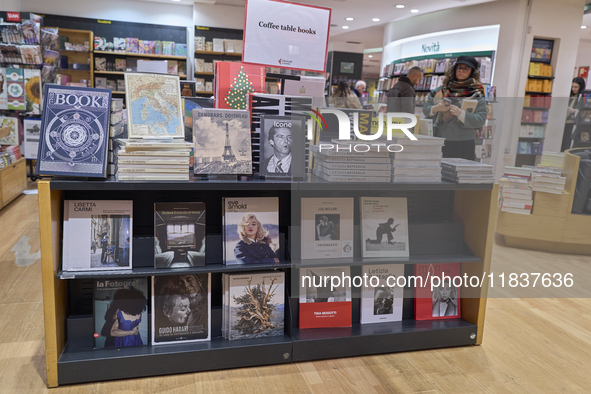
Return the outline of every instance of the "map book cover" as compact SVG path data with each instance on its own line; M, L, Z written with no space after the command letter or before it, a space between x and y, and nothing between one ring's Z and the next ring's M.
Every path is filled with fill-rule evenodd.
M262 338L284 335L284 316L285 294L284 282L285 273L280 271L233 274L229 275L228 286L229 286L227 310L228 318L228 332L227 339L232 340Z
M360 197L361 223L362 257L409 257L409 252L408 228L407 209L407 198L383 197Z
M360 324L389 322L402 320L404 288L396 286L396 279L400 276L404 276L404 264L388 264L384 265L362 266L363 274L369 278L374 277L377 279L368 279L367 286L362 287L361 291Z
M140 346L149 344L148 288L149 278L145 277L130 278L100 279L94 280L94 347L98 348Z
M197 202L189 202L167 203L159 202L154 204L154 224L155 268L184 268L205 266L205 256L206 216L205 203Z
M330 277L334 276L341 278L343 275L350 276L350 267L313 268L301 269L301 286L299 300L299 329L316 328L345 327L351 327L352 323L352 304L350 283L343 281L337 285L336 281L334 286L331 285ZM328 281L323 281L324 277L329 277Z
M152 291L151 308L152 345L186 342L209 341L211 337L211 273L192 274L188 273L182 275L152 276Z
M354 198L301 198L301 205L302 218L301 227L301 259L308 259L335 258L353 257L354 249L353 234Z
M103 200L66 200L64 204L64 224L63 271L104 270L132 269L133 217L133 201Z
M267 263L271 264L279 262L279 216L278 212L279 202L278 197L226 197L223 202L224 214L223 221L224 263L228 265L245 264L260 264Z
M37 169L37 174L106 178L107 163L109 123L111 96L111 90L105 89L75 87L47 84L45 88L40 142Z
M447 263L443 264L419 264L415 265L415 276L423 280L418 280L415 289L414 315L416 320L427 320L454 319L460 317L460 288L453 285L453 278L461 275L460 263ZM433 278L437 278L434 283Z
M180 80L178 75L139 73L131 73L125 72L126 105L128 116L128 128L129 138L184 138L183 117L181 99Z
M248 103L248 94L256 92L265 93L265 87L266 67L234 62L215 62L215 108L222 109L224 108L246 110Z
M202 174L252 174L252 157L251 150L250 117L249 111L243 110L217 109L194 109L192 114L193 122L194 158L193 170L195 175Z

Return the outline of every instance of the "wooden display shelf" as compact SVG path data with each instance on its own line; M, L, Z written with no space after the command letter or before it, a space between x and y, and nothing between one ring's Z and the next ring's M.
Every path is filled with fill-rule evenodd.
M212 72L211 72L195 72L195 75L210 75L212 76L216 74Z
M526 91L525 94L540 95L550 95L553 93L549 92L538 92L530 91Z
M539 76L528 75L529 80L530 79L535 79L548 80L552 80L556 77Z
M0 170L0 209L4 207L19 196L26 188L27 179L26 166L26 158L21 158L15 162L1 169Z
M95 70L94 73L97 74L115 75L123 75L126 73L123 71L101 71Z
M195 54L198 55L209 55L228 56L242 56L242 53L230 52L224 52L204 51L195 51Z
M186 57L183 56L165 55L147 54L135 53L119 52L101 51L94 51L94 54L112 55L117 56L122 56L143 57L150 58L167 59L171 59L186 60Z
M199 94L212 95L215 93L212 91L197 91L194 93Z

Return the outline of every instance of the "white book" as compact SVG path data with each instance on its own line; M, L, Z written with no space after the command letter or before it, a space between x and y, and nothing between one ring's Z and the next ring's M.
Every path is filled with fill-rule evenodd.
M364 286L361 291L360 322L362 324L402 321L404 287L395 286L396 280L399 276L404 276L404 265L385 265L363 266L363 275L369 278L367 282L369 286ZM394 285L390 288L387 284ZM377 279L370 279L373 277Z
M188 172L184 174L154 173L152 172L150 173L118 173L117 176L118 180L123 181L180 181L189 181L189 176Z
M360 197L361 223L362 257L409 257L409 252L407 202L407 198L383 197Z
M302 198L301 203L302 218L301 223L301 259L332 258L353 257L353 232L354 202L353 198Z
M190 154L190 150L177 150L159 151L155 150L151 151L135 151L129 152L123 147L117 151L118 156L129 156L133 157L138 156L147 156L146 158L142 158L142 160L171 160L182 157L185 157L189 158Z
M190 163L188 157L178 157L166 158L152 157L151 159L147 159L140 156L140 158L136 157L131 158L128 156L118 158L117 163L121 166L151 166L149 167L158 166L172 166L175 168L183 168L188 169Z
M224 39L218 38L213 38L213 52L224 52Z
M160 168L156 168L154 165L149 168L142 167L124 166L118 165L117 172L119 174L150 174L148 173L157 174L187 174L189 169L185 166L180 166L180 168L170 168L176 166L165 165Z
M67 239L63 242L67 248L64 252L65 259L63 266L63 271L110 270L132 269L133 211L133 201L105 200L69 200L67 206L68 211L67 222Z
M370 183L386 183L390 182L390 176L349 176L329 175L318 169L314 169L313 172L314 175L328 182L332 182L336 183L340 182L347 183L354 183L358 182L363 183L363 182Z

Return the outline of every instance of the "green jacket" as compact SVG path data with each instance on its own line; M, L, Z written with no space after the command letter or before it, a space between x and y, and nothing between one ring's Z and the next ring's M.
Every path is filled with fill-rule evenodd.
M475 131L483 127L487 116L486 100L483 97L473 98L478 100L478 104L473 114L466 112L465 117L465 122L463 123L456 118L446 123L444 121L437 125L436 121L438 114L431 118L431 110L434 105L434 96L443 88L440 87L431 91L426 102L423 107L423 112L425 116L434 120L434 135L438 137L442 137L450 141L460 141L473 140L475 137Z

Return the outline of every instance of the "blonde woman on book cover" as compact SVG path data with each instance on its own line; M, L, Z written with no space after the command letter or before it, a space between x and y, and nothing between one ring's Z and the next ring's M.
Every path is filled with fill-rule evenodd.
M457 301L457 289L452 285L450 280L444 280L440 286L433 289L433 317L454 316L458 314Z
M476 131L484 126L487 115L484 86L479 81L480 75L478 62L474 57L466 56L460 56L454 65L446 73L442 86L430 92L427 101L424 105L423 112L427 117L434 119L434 135L446 139L445 144L442 150L444 158L463 158L469 160L475 160L475 139ZM472 112L462 109L462 103L464 99L476 100L477 104Z
M236 245L234 250L235 258L245 264L268 263L279 262L277 255L270 245L271 241L268 232L253 213L249 213L243 216L242 220L238 223L237 230L240 240Z

